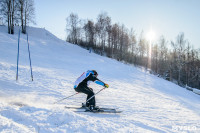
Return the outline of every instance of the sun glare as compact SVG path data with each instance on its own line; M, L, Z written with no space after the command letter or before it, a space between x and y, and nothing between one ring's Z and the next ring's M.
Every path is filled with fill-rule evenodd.
M156 36L154 31L151 29L148 33L147 31L146 37L148 41L154 41Z
M152 48L153 42L154 42L156 38L156 34L155 34L154 30L151 29L148 33L147 31L146 38L148 42L149 40L149 51L148 55L149 53L148 58L148 66L151 70L151 60L152 52Z

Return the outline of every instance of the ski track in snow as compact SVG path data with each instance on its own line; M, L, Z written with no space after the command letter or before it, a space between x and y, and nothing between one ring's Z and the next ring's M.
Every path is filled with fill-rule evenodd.
M19 80L15 81L16 71L17 48L18 34L10 35L6 34L6 27L1 26L0 29L0 132L6 133L8 132L33 133L37 132L42 133L72 133L77 132L86 133L106 133L117 132L121 133L144 132L156 132L160 133L171 132L200 132L200 96L184 89L170 82L164 80L148 73L141 69L104 57L91 53L86 50L58 39L46 30L38 28L28 28L32 63L34 82L31 81L27 47L26 39L26 35L21 34L20 45L19 70ZM85 101L86 95L82 94L76 95L57 104L55 102L67 96L74 94L73 85L74 81L85 71L93 68L99 72L99 79L109 84L110 88L104 90L96 96L97 105L101 107L106 107L117 108L123 111L121 114L95 114L87 112L78 113L63 107L66 106L79 106ZM96 93L102 87L92 83L91 86Z

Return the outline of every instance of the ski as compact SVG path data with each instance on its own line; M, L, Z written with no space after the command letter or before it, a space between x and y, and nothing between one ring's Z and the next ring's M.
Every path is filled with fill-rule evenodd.
M92 111L87 108L88 107L84 107L70 106L65 106L65 108L75 110L74 112L84 112L99 113L119 113L123 112L114 108L99 108L99 110Z
M85 112L98 113L121 113L123 111L115 110L111 109L113 110L104 110L100 108L101 109L97 111L83 110L79 110L74 112Z
M85 107L73 106L65 106L65 108L70 109L85 109Z
M86 107L72 106L65 106L65 108L70 109L86 109ZM103 107L99 109L108 110L116 110L118 108L107 108Z

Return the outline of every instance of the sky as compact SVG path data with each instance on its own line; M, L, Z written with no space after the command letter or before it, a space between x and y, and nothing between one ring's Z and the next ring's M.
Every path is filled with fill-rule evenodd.
M145 35L151 32L150 31L154 33L154 44L162 36L164 36L168 42L169 46L171 41L176 41L176 37L182 32L184 33L185 37L190 43L195 48L200 48L200 10L200 0L35 0L36 27L44 28L48 30L54 34L59 38L65 40L66 38L66 18L72 13L76 13L80 19L88 19L92 20L96 22L97 17L100 13L105 12L111 17L112 24L116 23L123 24L129 29L133 28L137 36L140 37L142 30Z

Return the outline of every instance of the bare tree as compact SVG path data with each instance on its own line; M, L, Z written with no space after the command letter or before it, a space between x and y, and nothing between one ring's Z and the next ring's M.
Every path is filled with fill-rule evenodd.
M20 18L22 30L22 33L26 34L26 28L28 23L30 22L34 24L35 24L34 17L35 19L35 14L34 1L32 0L18 0L18 10L20 13Z
M158 61L159 59L158 66L158 71L157 72L161 74L162 74L167 71L168 67L167 60L167 56L168 52L167 43L168 43L162 35L159 41L159 46L158 50L159 48L159 53L158 54L159 58Z
M187 72L188 77L186 81L187 81L186 84L193 87L200 88L200 61L199 54L200 50L197 50L193 48L192 47L189 53L190 53L190 58L189 63L188 61L186 67L187 69L185 70L189 70ZM187 53L188 55L188 50Z
M116 54L119 42L119 25L118 24L114 24L112 27L111 32L111 57L114 58L116 57L114 55Z
M138 64L141 65L145 62L142 60L146 59L144 57L146 49L146 41L143 35L143 32L141 32L141 33L138 44L138 48L139 56L139 60ZM146 63L143 65L146 66Z
M102 12L104 13L99 14L97 18L96 29L97 33L99 37L99 40L100 44L102 47L103 52L104 52L106 39L107 35L106 32L107 34L108 27L109 27L111 22L111 18L108 16L106 12Z
M15 19L16 5L16 1L14 0L1 0L1 12L6 19L8 26L8 33L10 34L14 34L14 25Z
M91 21L91 20L87 20L89 21L84 25L83 29L85 30L86 42L87 44L88 42L89 47L93 46L94 44L95 30L94 22Z
M120 38L119 43L120 57L119 55L121 61L122 60L126 60L127 62L127 55L130 44L129 40L131 39L129 39L128 30L125 26L125 25L122 24L120 27L120 37L119 35Z
M111 41L113 41L111 39L112 31L111 18L109 17L107 17L107 24L106 28L107 36L107 43L108 47L107 52L109 57L111 57L112 49L111 51L112 47L111 49L112 45Z
M25 24L24 28L24 32L22 33L26 33L26 30L27 24L31 22L31 23L35 24L35 14L34 1L32 0L25 0L24 16L24 24Z
M176 68L178 72L178 84L181 84L181 71L186 62L185 61L185 57L186 47L185 49L186 40L184 38L184 33L180 33L177 37L176 43L172 42L174 41L171 42L173 49L174 47L174 52L176 53L176 57L174 61L175 61L174 64L176 64Z
M72 42L70 43L78 44L78 38L80 35L80 31L81 27L80 26L81 20L79 20L79 18L77 14L71 13L69 17L68 16L66 20L67 22L66 30L67 30L69 34L68 33L67 41Z
M151 57L152 55L151 59L152 57L151 61L152 63L151 62L152 66L151 64L151 69L155 71L157 73L158 73L158 69L159 55L158 44L155 44L152 48L152 52Z
M136 52L137 46L136 45L137 41L136 38L135 31L131 28L129 35L130 40L131 54L131 58L130 56L131 60L129 60L133 63L135 63L136 58L136 54L137 50Z
M3 25L3 19L2 6L3 5L2 0L0 0L0 25Z

